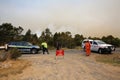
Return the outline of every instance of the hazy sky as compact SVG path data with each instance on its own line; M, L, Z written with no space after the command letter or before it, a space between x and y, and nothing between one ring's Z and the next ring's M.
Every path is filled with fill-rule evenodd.
M116 37L120 37L120 0L0 0L0 25L6 22L11 23L15 26L17 27L20 26L24 28L24 32L25 32L29 29L31 29L33 33L35 33L40 34L44 29L48 27L52 32L52 33L64 31L70 31L73 35L79 33L77 34L81 34L87 37L89 36L96 37L106 36L111 34L112 35Z

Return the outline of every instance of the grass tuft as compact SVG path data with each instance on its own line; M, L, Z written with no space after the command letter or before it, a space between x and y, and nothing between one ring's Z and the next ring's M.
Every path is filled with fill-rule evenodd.
M96 61L97 61L109 64L116 66L119 66L120 68L120 54L119 53L116 53L112 54L104 54L97 56L96 57Z

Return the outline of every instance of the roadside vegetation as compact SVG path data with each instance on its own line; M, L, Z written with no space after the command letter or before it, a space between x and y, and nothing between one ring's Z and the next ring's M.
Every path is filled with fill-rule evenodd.
M30 63L27 61L19 59L19 58L21 55L21 53L15 48L13 48L8 51L3 51L5 50L0 51L0 80L5 80L1 78L8 77L8 75L15 75L23 72L21 71L26 68L28 66L30 66Z
M6 80L5 79L6 78L10 75L16 75L22 73L23 70L29 66L30 66L30 63L28 61L20 60L8 60L10 61L5 61L1 63L0 64L0 80ZM2 78L3 78L3 79L2 79Z
M110 64L114 66L119 66L120 68L120 54L118 53L115 53L111 54L104 54L97 56L96 57L96 61L104 63Z
M0 25L0 45L2 45L2 46L9 42L14 41L27 41L33 44L35 44L41 46L41 43L46 40L46 41L48 44L48 48L51 49L55 49L57 41L58 42L61 44L60 47L65 50L66 49L76 49L81 50L81 46L82 40L83 40L87 37L85 37L81 34L75 34L74 37L72 36L71 32L68 31L64 32L57 32L54 34L53 35L49 28L47 28L43 31L40 32L42 32L40 36L37 36L37 34L32 34L31 30L29 28L28 31L23 35L22 33L24 29L20 26L19 27L15 27L10 23L2 23L4 24ZM29 66L30 66L30 62L22 60L21 60L18 58L22 55L21 54L16 48L13 48L8 51L0 50L0 80L4 80L3 76L4 77L10 76L8 75L10 74L17 74L22 73L22 70ZM112 54L108 55L100 55L96 57L96 60L100 62L111 64L116 66L120 66L120 55L118 54ZM93 37L89 37L89 39L99 39L111 44L117 47L120 47L120 39L116 37L111 36L113 35L110 35L106 36L101 37L103 38Z
M8 51L3 51L5 50L0 51L0 62L7 60L15 60L21 56L23 54L16 48L12 48Z
M64 32L57 32L53 34L50 30L51 29L47 28L43 31L40 32L42 32L40 36L37 36L37 34L33 34L31 30L29 28L24 35L22 33L24 29L20 26L19 27L15 27L10 23L2 23L4 24L0 25L0 45L4 45L6 43L13 41L27 41L33 44L39 45L40 46L43 41L44 41L45 39L48 44L48 46L50 46L49 48L53 47L51 48L55 47L57 42L59 42L60 43L62 48L67 48L72 49L78 47L76 46L81 46L82 39L83 41L86 37L81 34L75 34L74 37L71 33L71 32L68 31ZM111 35L107 35L109 36L103 36L102 38L96 37L91 37L90 35L89 39L98 39L102 40L107 43L111 44L117 47L120 47L120 39Z

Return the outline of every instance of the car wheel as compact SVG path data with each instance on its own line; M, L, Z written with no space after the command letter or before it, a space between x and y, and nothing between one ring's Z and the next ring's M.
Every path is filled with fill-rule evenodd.
M109 51L110 55L112 52L113 51Z
M99 49L98 52L99 53L101 54L102 53L102 49Z
M32 49L31 52L33 54L37 53L37 50L36 49Z

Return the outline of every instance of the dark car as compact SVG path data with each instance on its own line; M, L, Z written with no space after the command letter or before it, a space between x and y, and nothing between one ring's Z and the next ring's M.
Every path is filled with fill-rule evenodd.
M38 52L40 49L40 47L36 45L32 45L31 43L25 41L21 41L19 42L12 42L8 43L8 49L11 48L16 48L23 53L34 53L32 54L38 53Z

